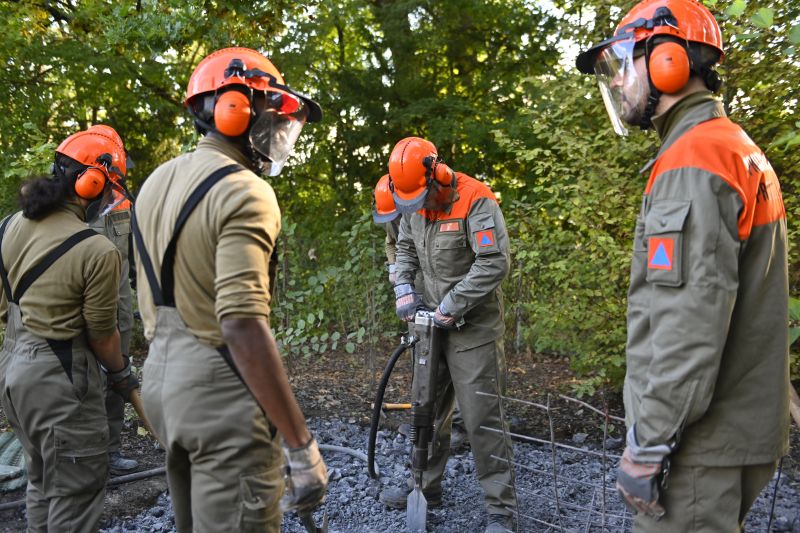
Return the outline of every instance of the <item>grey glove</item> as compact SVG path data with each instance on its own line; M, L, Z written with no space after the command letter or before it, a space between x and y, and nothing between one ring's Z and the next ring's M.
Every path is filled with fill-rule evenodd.
M407 322L413 321L416 311L420 305L420 302L416 294L412 284L407 283L395 286L394 290L396 297L396 313L399 318Z
M320 454L316 440L312 437L307 444L299 448L290 449L284 446L286 492L280 502L280 507L283 512L294 510L301 514L310 512L323 502L327 488L328 478L326 466Z
M636 436L634 424L627 432L626 447L617 470L617 479L616 486L623 500L632 512L640 512L657 520L665 515L665 509L659 502L659 489L663 478L665 467L668 463L667 457L672 451L672 447L666 444L646 447L639 446Z
M130 396L132 391L139 388L140 384L138 380L131 370L130 357L123 355L124 365L123 369L117 372L107 372L107 376L111 390L120 395L126 402L130 402Z

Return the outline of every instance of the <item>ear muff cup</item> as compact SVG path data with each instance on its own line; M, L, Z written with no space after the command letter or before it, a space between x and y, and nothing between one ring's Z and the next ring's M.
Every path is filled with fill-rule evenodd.
M81 198L88 200L92 200L98 197L102 193L106 183L107 175L104 171L96 167L89 167L77 177L74 187L76 194Z
M649 63L649 71L652 82L656 89L665 94L673 94L683 89L689 80L691 68L688 55L684 46L675 42L666 42L656 46L650 54Z
M249 125L251 116L251 111L250 102L247 96L240 92L234 90L226 92L219 96L214 108L214 124L217 131L227 136L235 137L243 134L247 129Z
M443 186L454 186L455 174L449 166L441 162L437 162L434 167L433 174L434 178Z

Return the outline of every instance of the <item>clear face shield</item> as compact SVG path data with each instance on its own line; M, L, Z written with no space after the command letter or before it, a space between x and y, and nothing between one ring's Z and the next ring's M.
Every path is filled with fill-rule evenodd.
M285 92L267 92L266 97L267 101L263 110L259 112L255 121L250 130L249 139L254 150L262 157L266 159L265 171L270 176L276 176L280 173L290 154L308 118L309 111L303 100L296 96Z
M134 199L121 180L113 179L108 179L100 196L90 202L86 209L86 223L91 224L106 215L110 213L127 201L131 205Z
M594 68L603 100L615 132L623 137L629 133L626 124L635 126L639 123L646 106L649 88L647 80L639 76L634 65L635 58L634 51L636 42L632 38L615 42L604 48L597 57Z

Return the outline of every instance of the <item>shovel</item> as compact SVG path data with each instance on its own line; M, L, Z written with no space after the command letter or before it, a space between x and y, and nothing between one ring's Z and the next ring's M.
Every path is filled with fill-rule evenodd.
M420 487L420 483L415 483L414 489L409 494L407 498L407 525L410 533L424 533L426 529L427 501Z

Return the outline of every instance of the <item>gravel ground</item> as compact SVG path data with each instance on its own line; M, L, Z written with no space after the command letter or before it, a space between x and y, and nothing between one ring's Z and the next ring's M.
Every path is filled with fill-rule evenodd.
M378 433L376 454L381 473L379 481L370 479L364 462L345 454L324 452L331 483L324 509L330 518L329 533L379 533L405 531L405 511L388 510L377 500L381 487L403 484L408 475L406 467L410 445L405 437L389 430ZM603 491L599 489L604 483L608 488L605 495L606 527L614 531L629 531L631 522L613 489L613 458L608 459L608 473L604 476L602 455L559 449L557 455L559 490L558 498L564 531L601 531ZM466 446L451 456L443 485L444 496L441 508L429 509L428 520L429 531L444 533L482 532L487 519L482 500L482 493L475 476L472 454ZM515 442L516 482L521 514L519 532L550 531L548 524L556 521L553 481L553 458L549 446ZM780 480L772 531L800 533L800 480L791 478L785 471ZM110 533L137 532L173 532L174 524L169 497L162 493L154 507L131 520L113 521L105 531ZM368 428L359 427L347 420L315 420L309 422L320 443L349 447L366 452ZM748 531L766 531L774 483L774 479L755 504L748 519ZM285 517L282 529L284 533L301 533L306 532L294 514ZM597 452L599 447L587 441L585 434L575 434L570 445ZM609 454L620 454L621 439L609 439L606 443ZM321 524L322 511L316 513L317 523Z

